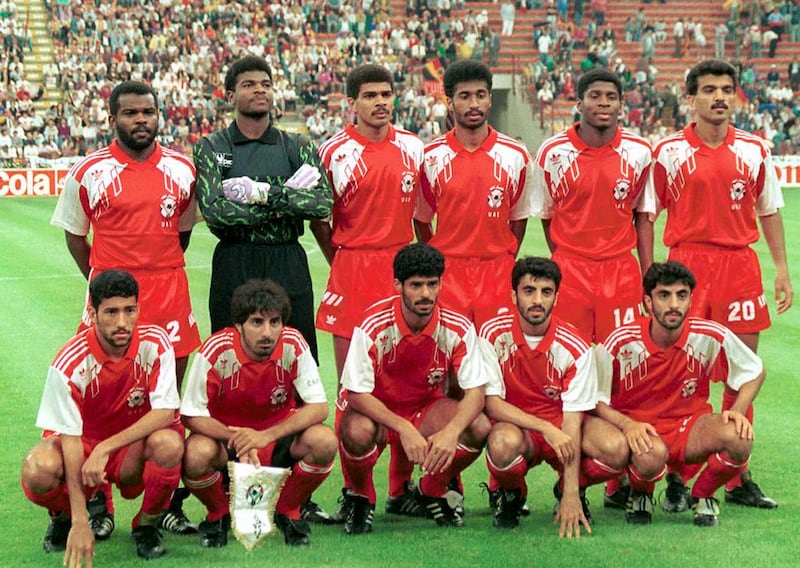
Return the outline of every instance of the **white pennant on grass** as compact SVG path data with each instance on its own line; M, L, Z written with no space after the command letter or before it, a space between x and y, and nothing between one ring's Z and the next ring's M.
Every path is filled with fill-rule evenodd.
M247 550L252 550L258 542L274 532L273 514L284 483L290 473L289 469L270 467L256 467L249 464L230 461L228 465L230 477L230 506L232 521L232 530L235 537Z

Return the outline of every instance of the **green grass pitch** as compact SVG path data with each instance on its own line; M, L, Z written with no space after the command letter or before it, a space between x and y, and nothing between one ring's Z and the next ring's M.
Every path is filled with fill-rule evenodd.
M386 492L385 456L375 472L379 498L373 534L362 537L346 537L339 527L314 527L310 548L290 551L278 534L249 554L232 539L226 549L202 550L196 537L165 536L167 555L151 564L162 568L219 566L254 567L272 563L284 566L367 566L395 564L401 566L618 566L622 565L787 566L800 564L800 528L797 433L800 429L798 370L800 363L800 308L798 304L787 314L773 318L773 328L762 334L760 350L769 375L756 404L756 445L751 464L758 483L781 504L776 511L758 511L722 504L721 527L703 530L692 526L690 513L669 516L657 509L650 527L627 527L622 512L602 509L602 488L590 487L588 494L595 520L594 534L576 541L559 540L552 522L552 485L556 475L545 465L529 473L531 517L523 518L519 530L501 533L491 527L491 513L477 484L487 477L483 457L465 472L467 518L464 529L439 529L431 521L386 517L382 497ZM62 233L48 224L55 202L54 198L5 198L0 201L0 370L3 389L0 411L3 439L0 487L0 567L60 567L62 555L45 555L40 545L47 523L46 513L26 500L19 486L20 461L40 435L34 424L46 369L56 351L76 328L84 301L85 283L67 253ZM208 333L207 299L211 254L216 241L202 224L197 227L186 257L194 308L204 338ZM137 507L116 496L117 529L110 541L97 544L95 566L142 566L129 540L129 522ZM800 190L785 191L786 207L783 212L790 261L796 287L800 287ZM321 296L327 277L327 265L309 234L302 240L309 254L317 301ZM336 388L330 337L320 333L321 369L331 400ZM337 465L330 479L314 497L330 512L336 509L341 477ZM546 254L538 220L531 219L523 247L523 254ZM762 240L756 245L763 262L765 289L771 303L773 268ZM186 505L191 518L200 521L203 507L193 498ZM657 246L656 260L664 259L664 248Z

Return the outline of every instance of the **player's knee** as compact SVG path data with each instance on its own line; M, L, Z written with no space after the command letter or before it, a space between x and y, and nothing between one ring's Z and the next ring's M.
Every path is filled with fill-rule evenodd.
M521 430L516 426L506 423L501 422L494 425L488 438L487 449L490 458L495 465L500 468L507 467L517 456L521 455L523 447L523 436Z
M484 445L492 429L492 424L488 417L484 413L480 413L465 431L464 442L471 447L476 448L482 448Z
M171 468L180 464L183 458L184 450L184 439L174 430L165 428L157 430L148 436L146 443L146 454L148 458L161 467L167 468Z
M193 434L186 440L183 461L183 467L184 473L187 477L192 478L200 477L210 472L214 468L213 464L220 451L220 446L219 442L213 439L202 435Z
M725 452L732 458L740 462L742 462L748 459L751 453L753 441L741 438L734 428L729 428L724 443Z
M376 423L369 418L349 409L342 418L339 435L343 446L350 453L356 455L360 455L366 452L374 445L378 429Z
M40 494L46 493L56 487L61 481L64 476L62 454L49 447L36 446L24 459L22 465L21 477L22 481L33 493Z
M606 437L602 440L600 451L603 458L610 466L616 469L622 469L630 462L630 448L625 438L620 431L619 435L614 435Z
M314 462L320 464L326 464L331 462L335 457L338 447L338 440L332 430L328 427L319 423L307 429L304 435L308 441L309 446L311 450L311 456Z
M664 468L668 460L668 450L662 442L661 444L655 444L653 448L648 452L639 455L631 454L631 462L644 477L652 477L658 475Z

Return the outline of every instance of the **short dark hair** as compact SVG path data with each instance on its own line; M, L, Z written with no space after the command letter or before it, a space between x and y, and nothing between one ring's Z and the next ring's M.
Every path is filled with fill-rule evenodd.
M577 92L577 96L578 100L583 100L585 94L591 84L597 82L608 82L615 85L618 95L622 97L622 84L620 78L614 73L604 68L593 68L582 75L578 81Z
M389 83L392 89L394 88L394 82L392 73L386 67L376 64L364 64L356 67L347 75L346 82L346 94L348 98L357 99L361 85L368 83Z
M120 108L119 100L122 95L128 94L143 95L152 95L156 109L158 108L158 98L153 88L145 82L129 80L119 84L113 89L109 98L109 112L111 116L116 116Z
M684 265L676 261L668 261L664 263L653 263L646 272L643 278L643 286L645 295L650 296L655 287L660 284L666 286L678 283L682 283L688 286L693 291L697 283L695 277L691 271Z
M261 71L266 73L272 82L272 72L270 67L266 60L258 56L250 55L238 59L231 65L226 74L225 79L225 88L226 92L235 90L236 85L239 76L243 73L250 71Z
M280 314L283 323L287 322L291 314L291 304L288 295L283 287L271 280L260 280L252 279L234 289L231 301L231 313L232 321L236 324L244 324L251 315L256 313L267 314L275 312Z
M130 273L126 271L113 269L102 272L93 278L89 285L89 293L92 307L96 310L98 309L103 300L115 297L129 298L134 297L138 300L138 283Z
M456 85L463 82L474 81L482 81L486 83L488 91L492 92L493 76L491 70L485 63L472 59L467 59L453 63L446 68L443 81L444 85L445 94L448 98L452 99L455 92Z
M562 277L561 272L557 264L553 261L549 259L541 257L525 257L518 260L515 264L512 271L512 289L516 291L520 281L524 276L529 275L535 279L543 278L552 280L554 282L556 291L558 291Z
M396 255L393 262L393 266L394 278L402 283L407 279L414 276L429 277L441 277L444 272L445 265L445 261L442 253L433 247L425 243L415 243L403 247Z
M686 94L691 95L697 95L698 83L700 77L708 75L720 76L727 75L731 77L734 88L738 86L738 74L736 68L726 61L712 59L710 60L705 60L695 65L688 73L686 79Z

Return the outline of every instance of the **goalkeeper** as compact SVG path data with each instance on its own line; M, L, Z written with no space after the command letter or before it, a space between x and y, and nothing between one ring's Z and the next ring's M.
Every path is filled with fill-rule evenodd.
M199 526L202 547L220 547L226 545L230 519L228 499L224 489L222 473L229 458L256 465L292 468L276 505L274 519L288 545L300 546L309 544L309 524L301 517L300 508L330 473L338 442L332 430L321 423L327 418L328 404L318 370L307 343L297 330L286 325L291 310L289 298L281 286L270 280L251 280L234 290L230 308L233 325L214 333L203 344L195 357L187 378L181 409L182 420L191 433L186 442L183 467L185 485L207 507L207 518Z

